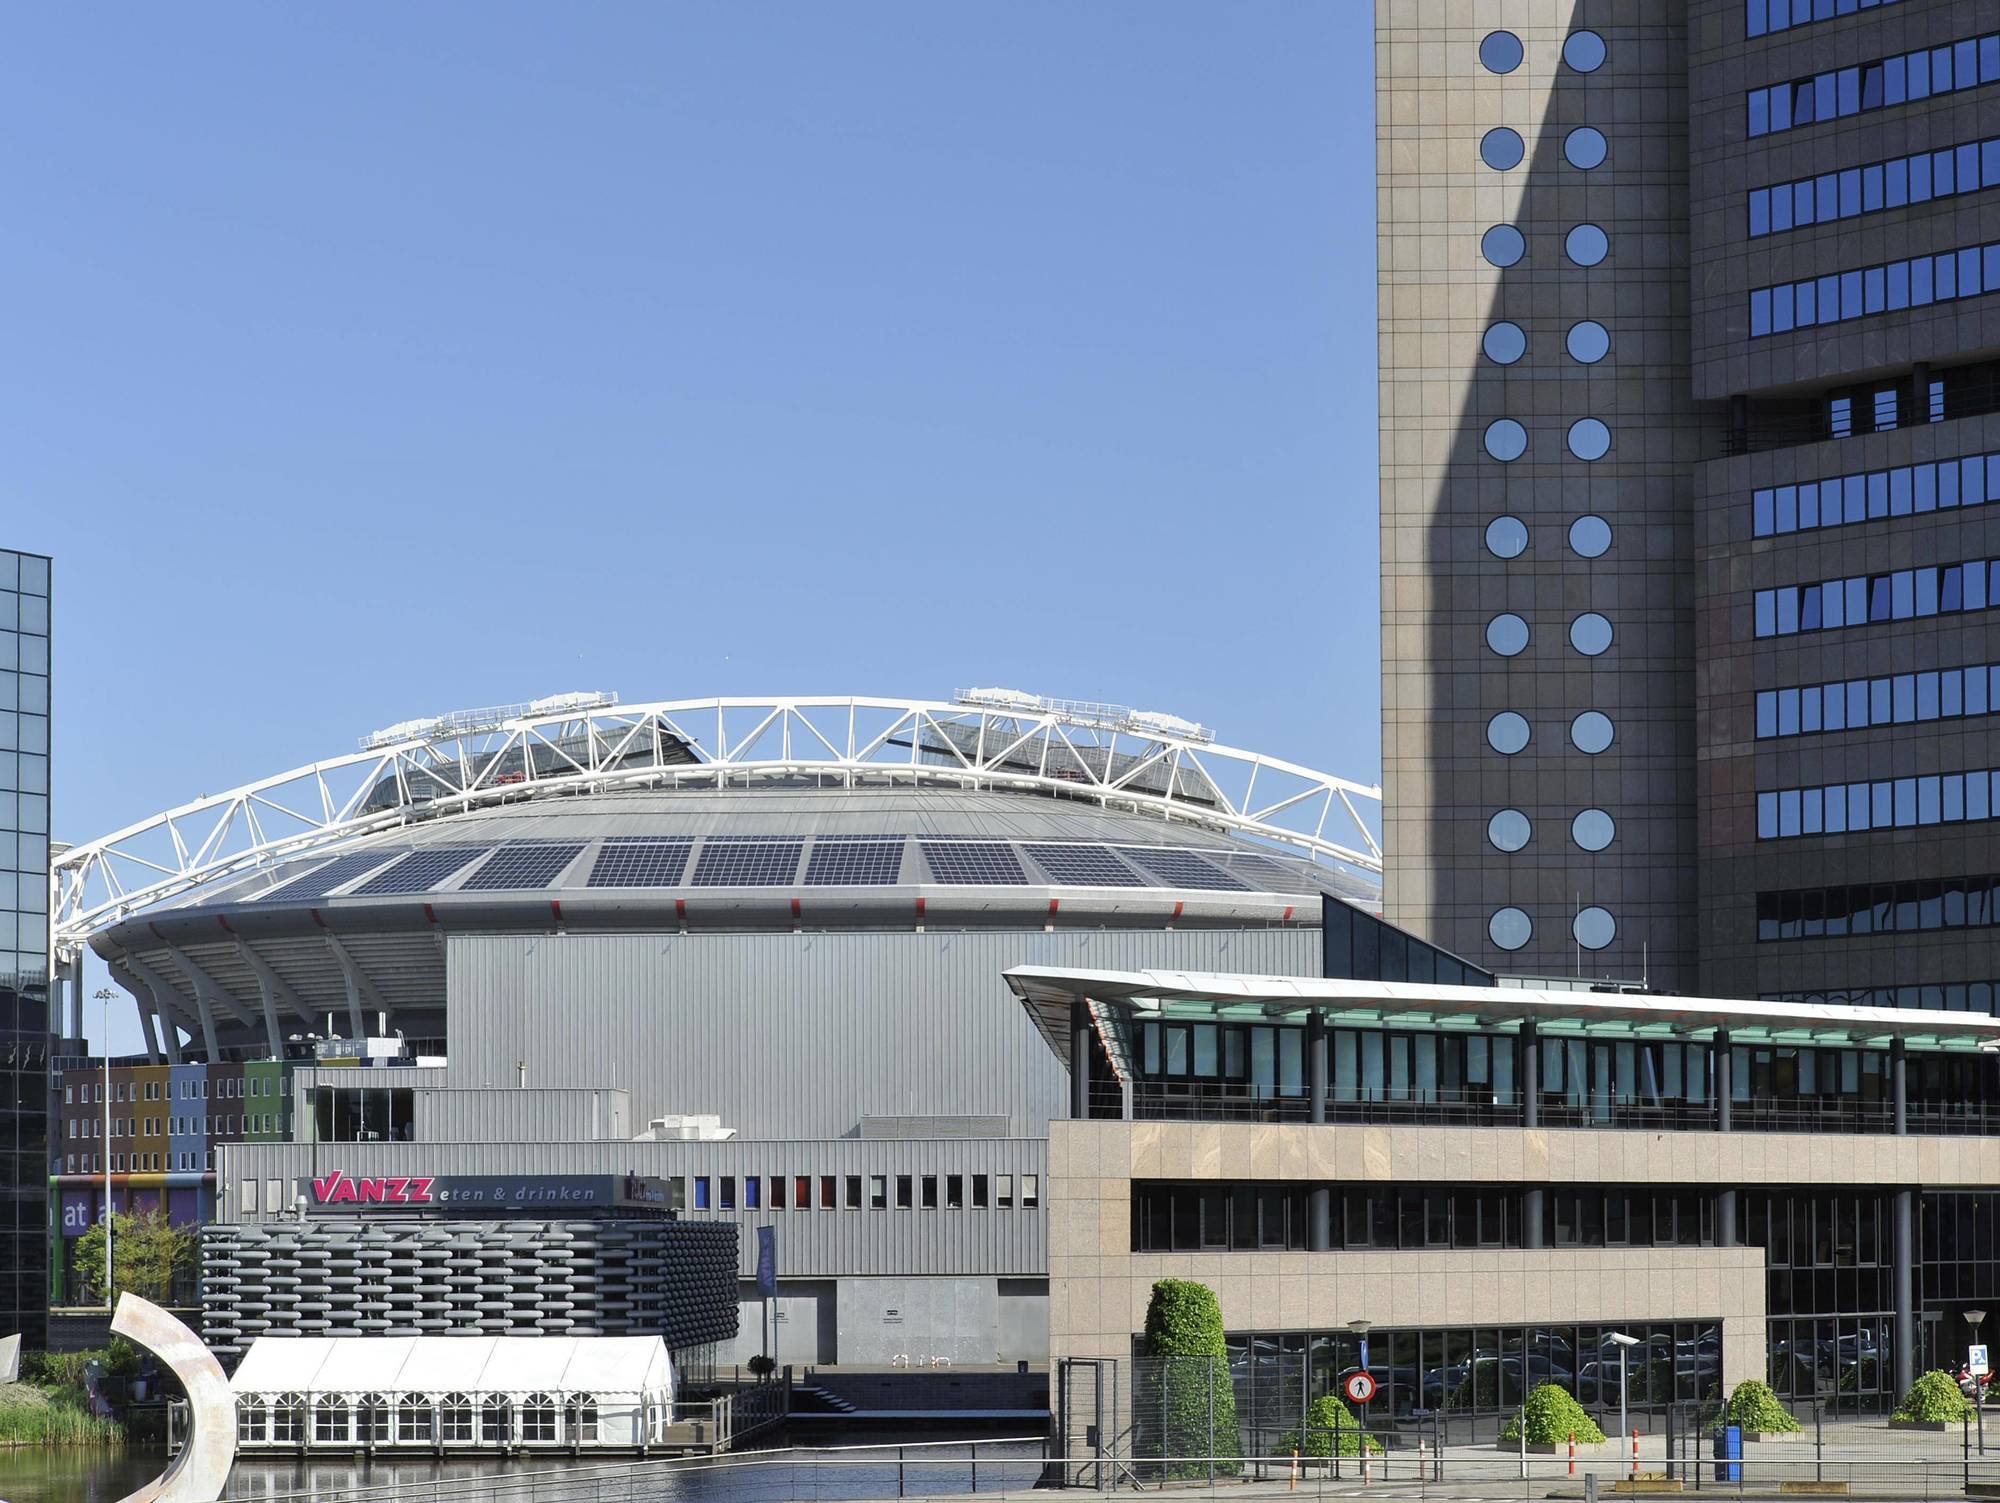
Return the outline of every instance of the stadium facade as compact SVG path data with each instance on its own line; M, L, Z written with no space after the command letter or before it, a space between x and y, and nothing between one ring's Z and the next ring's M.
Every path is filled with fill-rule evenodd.
M1324 901L1371 928L1378 854L1359 810L1375 791L1225 746L1171 718L989 693L956 704L842 699L625 706L587 698L399 726L358 752L178 810L66 853L57 874L64 985L77 986L76 946L88 942L140 1006L150 1056L113 1067L107 1141L99 1074L66 1074L53 1179L63 1205L55 1263L109 1197L233 1229L210 1239L212 1264L233 1235L356 1212L324 1203L328 1182L564 1185L633 1175L661 1183L676 1218L736 1226L743 1318L722 1362L759 1350L758 1230L776 1230L775 1352L789 1362L972 1363L1047 1356L1047 1123L1066 1112L1067 1084L1003 980L1024 963L1317 975ZM360 1208L401 1225L407 1207Z

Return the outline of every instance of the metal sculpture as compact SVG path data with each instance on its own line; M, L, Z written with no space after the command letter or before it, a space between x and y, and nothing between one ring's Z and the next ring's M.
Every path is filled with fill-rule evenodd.
M119 1298L110 1329L152 1353L177 1377L189 1401L190 1425L187 1440L170 1466L159 1476L127 1495L120 1503L212 1503L221 1498L236 1452L236 1428L233 1396L222 1368L197 1334L170 1313L144 1299L125 1292Z

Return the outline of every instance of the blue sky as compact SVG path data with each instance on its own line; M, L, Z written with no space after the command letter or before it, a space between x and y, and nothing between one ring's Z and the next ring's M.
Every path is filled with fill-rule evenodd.
M0 80L13 212L1 218L0 539L56 557L57 838L83 839L188 797L351 748L358 733L408 716L592 687L634 698L831 691L939 696L972 682L1170 710L1219 728L1222 739L1372 781L1378 774L1371 30L1358 3L640 6L152 7L105 18L49 6L16 12Z

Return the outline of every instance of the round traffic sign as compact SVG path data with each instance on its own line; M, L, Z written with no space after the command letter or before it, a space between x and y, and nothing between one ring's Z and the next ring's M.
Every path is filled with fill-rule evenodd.
M1347 1378L1344 1386L1347 1397L1354 1402L1365 1403L1373 1397L1376 1389L1376 1382L1367 1371L1357 1371Z

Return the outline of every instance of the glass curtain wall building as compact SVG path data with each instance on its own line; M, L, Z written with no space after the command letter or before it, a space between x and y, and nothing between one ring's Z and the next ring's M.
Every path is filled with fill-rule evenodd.
M47 1307L48 1123L50 1033L48 940L50 767L50 559L0 549L0 1332L22 1332L29 1346L41 1345Z
M1991 1011L2000 958L1990 891L2000 860L1991 742L2000 601L2000 176L2000 36L1991 13L1942 0L1837 6L1796 0L1519 0L1411 6L1377 3L1387 918L1482 965L1518 973L1618 978L1681 992Z

